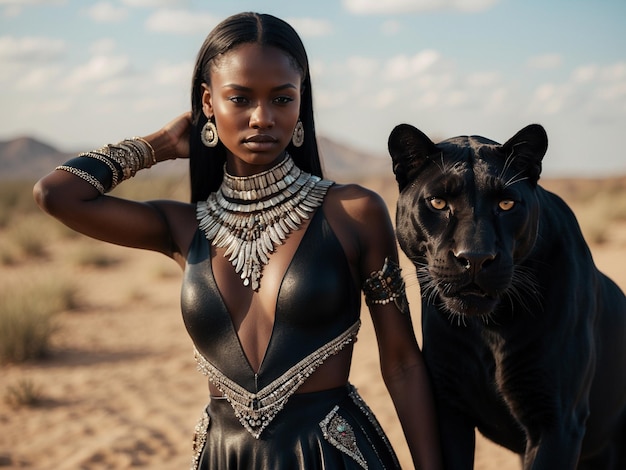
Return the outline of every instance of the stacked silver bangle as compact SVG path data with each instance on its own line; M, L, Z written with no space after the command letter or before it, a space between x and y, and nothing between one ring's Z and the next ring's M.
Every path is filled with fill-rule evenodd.
M134 176L139 170L149 168L156 163L155 151L148 142L139 137L134 137L115 144L109 144L100 149L80 154L74 158L57 167L56 170L63 170L71 173L86 181L103 194L112 190L121 182Z
M401 274L401 267L394 261L387 257L381 270L372 272L370 276L364 283L362 288L364 293L366 303L368 306L377 305L385 305L393 301L402 314L410 316L408 301L406 295L406 286Z

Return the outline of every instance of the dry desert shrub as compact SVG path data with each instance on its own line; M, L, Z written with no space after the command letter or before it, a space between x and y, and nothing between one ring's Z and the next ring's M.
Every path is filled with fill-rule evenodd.
M41 404L43 400L43 392L42 387L37 385L31 379L22 378L14 384L7 386L4 396L4 399L7 404L13 408L28 407L35 407Z
M73 286L58 280L36 281L32 280L28 282L11 282L4 284L0 290L0 363L17 363L44 357L49 351L51 337L58 327L55 317L57 313L77 307L77 291Z
M623 230L624 222L626 222L626 176L617 176L604 178L580 178L548 179L542 184L545 188L557 194L569 204L576 216L586 240L591 244L602 244L625 238L621 236L615 237L616 232Z
M49 257L51 245L61 237L60 232L61 224L42 213L30 213L21 217L13 217L11 223L0 229L0 264L5 266L14 265L33 260L40 261Z
M39 259L46 258L50 241L50 232L42 228L42 224L47 223L42 216L37 214L16 219L7 230L7 238L11 239L13 245L17 251L17 254L26 259Z
M15 220L16 217L21 217L35 213L39 211L33 199L32 192L33 182L27 181L19 181L3 180L0 184L0 228L6 227Z
M606 184L598 186L593 193L588 193L583 202L579 203L577 210L577 215L584 235L588 242L598 244L609 242L611 230L618 224L626 221L626 184L619 184L616 181L608 180Z
M35 203L32 194L33 183L29 181L19 181L3 180L0 184L0 265L6 266L15 265L31 259L40 260L47 257L49 245L62 236L62 225L42 212Z
M104 268L112 267L117 265L122 261L120 257L109 254L102 247L100 242L96 245L89 242L80 247L73 255L73 259L76 264L81 267Z

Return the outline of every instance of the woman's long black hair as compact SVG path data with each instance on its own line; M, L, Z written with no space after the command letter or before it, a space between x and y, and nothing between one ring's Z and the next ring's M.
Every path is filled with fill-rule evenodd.
M308 59L303 43L297 33L288 23L271 15L248 12L234 15L224 20L211 31L199 51L194 71L192 87L192 126L190 134L190 159L191 201L195 202L206 199L210 193L218 189L223 179L223 167L226 160L226 150L221 141L215 148L208 148L200 141L200 132L207 120L202 110L203 83L210 84L210 71L214 61L221 55L242 44L252 43L267 46L277 47L289 55L303 75L300 119L304 128L304 144L298 148L289 143L287 150L298 167L307 172L322 177L322 170L318 150L314 123L311 84Z

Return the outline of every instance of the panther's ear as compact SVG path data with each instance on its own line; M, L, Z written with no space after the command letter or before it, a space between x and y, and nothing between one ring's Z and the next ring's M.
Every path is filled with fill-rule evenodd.
M520 130L502 146L504 152L507 159L511 158L512 163L515 170L524 172L532 183L537 183L542 169L542 160L547 150L548 144L548 138L545 130L540 124L531 124Z
M426 161L427 157L439 152L435 144L422 132L413 126L408 124L400 124L393 129L388 140L388 147L393 165L393 171L396 177L400 192L410 182Z

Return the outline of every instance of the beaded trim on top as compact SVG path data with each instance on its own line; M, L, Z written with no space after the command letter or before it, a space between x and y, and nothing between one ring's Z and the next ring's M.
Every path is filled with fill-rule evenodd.
M341 334L301 360L268 385L254 393L249 391L229 378L210 362L196 349L195 356L199 371L206 375L225 397L232 407L236 416L247 431L258 440L262 432L283 408L289 399L306 380L327 358L336 354L356 339L361 323L358 319L354 324Z
M285 159L274 167L261 173L247 177L237 177L228 174L224 167L224 178L219 190L209 195L208 199L197 203L197 217L201 228L212 245L219 248L226 248L224 255L232 264L246 286L250 285L253 290L258 290L263 266L269 262L269 256L277 246L282 244L290 233L297 230L313 211L321 205L328 188L334 183L300 170L288 154Z

